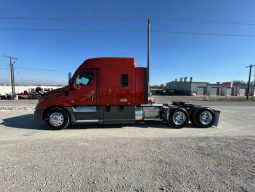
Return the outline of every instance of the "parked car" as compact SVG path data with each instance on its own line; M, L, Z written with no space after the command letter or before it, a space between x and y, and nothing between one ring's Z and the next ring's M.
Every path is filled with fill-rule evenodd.
M27 91L22 92L24 93L18 93L17 96L18 94L18 99L28 99L28 97L29 95Z

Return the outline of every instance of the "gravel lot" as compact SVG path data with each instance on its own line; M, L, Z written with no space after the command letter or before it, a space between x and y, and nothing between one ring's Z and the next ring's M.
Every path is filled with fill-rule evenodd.
M32 109L36 102L32 101L12 102L0 101L0 191L137 191L251 191L255 190L255 104L247 102L201 102L202 105L212 106L222 111L219 128L196 129L191 125L182 129L172 129L161 123L150 121L133 125L122 126L116 125L90 125L76 126L60 131L49 131L34 121ZM158 102L170 101L174 97L155 97ZM186 101L190 98L182 98Z

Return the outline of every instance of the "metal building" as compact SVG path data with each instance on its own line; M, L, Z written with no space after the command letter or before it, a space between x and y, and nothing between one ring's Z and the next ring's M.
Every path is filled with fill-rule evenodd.
M221 93L222 85L218 83L216 84L211 84L207 82L193 82L191 77L188 82L187 80L188 78L187 77L183 78L180 78L180 81L177 80L170 82L166 84L166 90L171 91L169 90L173 90L174 91L176 95L189 95L187 96L194 95L205 95L209 94L214 95L218 95ZM184 82L183 80L184 78Z
M169 92L175 92L175 95L185 95L189 96L194 95L198 95L223 96L246 96L247 94L247 84L239 85L235 85L234 86L232 82L224 82L222 83L218 82L215 84L210 83L206 82L193 82L191 77L189 81L187 81L187 77L183 78L180 78L179 82L176 78L175 81L169 82L166 85L166 91ZM255 85L251 86L251 87L249 95L255 96Z

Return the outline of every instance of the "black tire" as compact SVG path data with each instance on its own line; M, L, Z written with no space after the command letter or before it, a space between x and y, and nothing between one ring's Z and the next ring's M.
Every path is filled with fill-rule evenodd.
M67 127L68 127L70 120L68 113L63 109L61 108L53 108L48 111L47 110L45 121L50 129L54 130L58 130L65 129ZM55 114L55 118L54 116Z
M215 120L215 115L214 111L210 108L204 107L200 108L198 108L194 111L193 116L194 124L198 127L203 128L207 128L212 126Z
M189 112L190 122L195 126L199 126L194 115L200 108L201 107L193 107Z
M177 108L170 108L169 111L170 109L168 120L167 124L168 123L170 127L177 128L182 128L187 125L187 124L189 121L189 116L186 110L181 108L175 107ZM180 120L180 121L177 120L179 116Z

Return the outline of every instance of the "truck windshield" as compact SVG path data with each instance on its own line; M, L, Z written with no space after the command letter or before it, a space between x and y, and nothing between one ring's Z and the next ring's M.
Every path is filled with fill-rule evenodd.
M82 86L84 86L92 84L94 80L94 73L89 71L81 71L79 75L77 76L76 80L76 84Z

